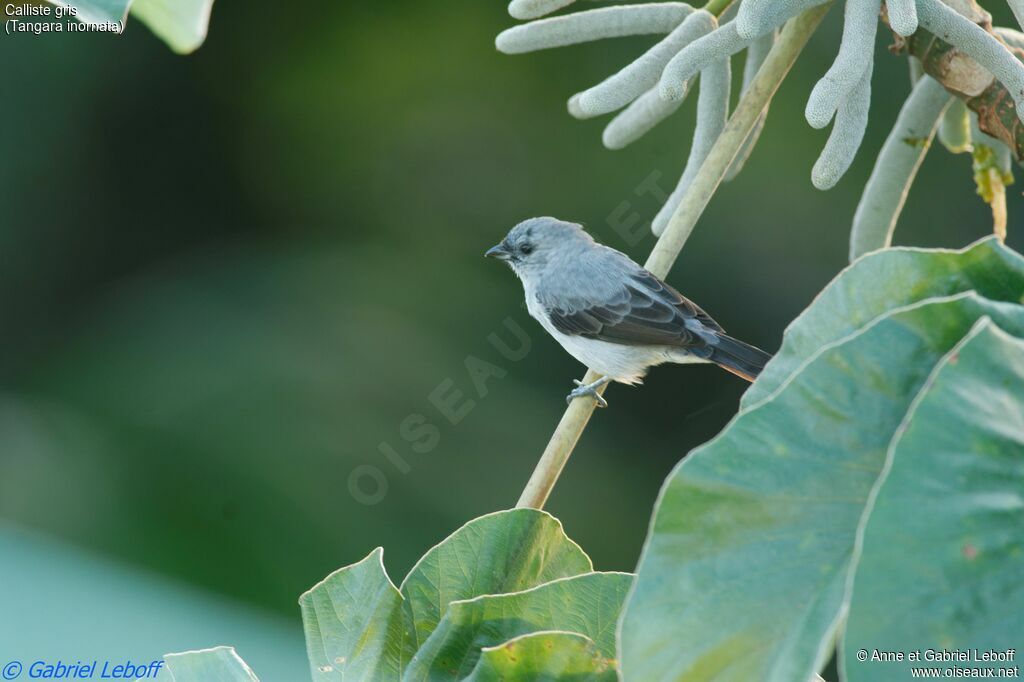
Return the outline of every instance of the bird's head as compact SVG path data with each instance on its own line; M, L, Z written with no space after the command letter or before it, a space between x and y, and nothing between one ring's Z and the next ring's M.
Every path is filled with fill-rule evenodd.
M520 278L540 271L564 257L571 257L576 250L593 244L593 240L580 225L548 217L540 217L527 220L513 227L501 242L488 250L484 255L507 262Z

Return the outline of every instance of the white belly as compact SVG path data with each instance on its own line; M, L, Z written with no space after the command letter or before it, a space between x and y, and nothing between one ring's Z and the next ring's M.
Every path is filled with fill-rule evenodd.
M577 336L565 334L559 331L550 323L545 312L533 296L527 295L527 310L561 346L572 356L589 368L620 383L633 384L640 382L648 368L671 360L678 362L678 351L667 347L651 346L647 347L618 344Z
M618 382L629 384L639 383L649 367L666 362L669 358L667 352L657 347L647 348L617 344L576 336L572 336L549 330L552 335L567 352L591 369Z

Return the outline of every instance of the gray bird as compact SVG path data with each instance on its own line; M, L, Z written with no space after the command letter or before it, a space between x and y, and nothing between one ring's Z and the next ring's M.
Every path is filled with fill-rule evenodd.
M711 363L752 382L772 356L759 349L728 336L706 312L624 254L597 242L579 225L547 217L530 219L514 227L501 243L488 250L485 255L507 262L523 283L528 311L568 353L604 377L588 385L576 380L577 388L567 396L567 401L586 396L593 397L601 407L608 405L596 390L610 381L632 384L639 383L650 367L665 363Z

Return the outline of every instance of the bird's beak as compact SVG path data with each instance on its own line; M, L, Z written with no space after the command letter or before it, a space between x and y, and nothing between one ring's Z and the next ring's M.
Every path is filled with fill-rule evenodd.
M510 252L505 245L502 243L492 247L485 252L485 257L490 257L505 261L509 260L511 256Z

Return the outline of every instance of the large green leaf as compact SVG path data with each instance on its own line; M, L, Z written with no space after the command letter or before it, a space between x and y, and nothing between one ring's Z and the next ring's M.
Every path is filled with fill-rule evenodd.
M561 632L542 632L523 636L509 641L499 646L485 649L478 664L469 677L465 678L467 682L615 682L617 676L613 661L605 658L589 638L575 633Z
M210 16L214 0L134 0L131 10L132 15L144 23L176 52L184 54L191 53L200 47L206 38Z
M76 9L76 16L80 21L91 23L114 22L122 22L126 19L132 0L49 0L54 4L72 7Z
M160 38L178 53L189 53L197 49L206 38L210 16L214 0L48 0L54 4L75 7L77 20L89 23L126 21L129 12L145 24Z
M853 585L853 598L842 652L847 681L880 682L911 679L910 667L977 668L1018 666L1020 661L998 662L858 661L858 650L902 652L937 650L1005 650L1020 646L1024 639L1024 584L1021 580L1024 549L1024 343L985 321L940 367L918 397L890 451L891 468L881 487L864 532L862 552Z
M836 277L786 330L781 349L742 398L741 408L750 406L770 395L805 361L822 346L847 336L887 311L932 297L951 295L972 290L989 299L1016 302L1024 301L1024 258L991 237L958 251L908 248L895 248L873 252L856 261Z
M495 513L471 521L426 553L407 576L400 590L394 587L383 568L379 549L362 562L335 572L300 598L313 680L398 678L417 649L426 642L452 602L486 595L522 591L553 580L592 572L592 563L579 547L567 538L558 520L543 512L526 508Z
M633 577L624 573L590 573L547 583L526 591L453 602L433 633L416 655L408 668L404 680L460 680L474 669L483 648L496 646L513 638L545 630L567 631L587 636L605 659L615 659L615 628L623 602Z
M520 591L560 578L591 572L594 566L583 550L566 536L560 523L549 514L530 509L517 509L487 515L471 521L424 555L404 580L401 590L407 600L406 609L415 625L414 642L417 648L427 640L451 602L486 595Z
M174 654L169 654L164 657L173 682L258 682L258 678L232 648L223 646L210 649Z
M410 630L402 605L402 595L389 579L382 563L382 549L378 548L362 561L334 572L300 598L300 603L312 676L315 681L339 680L347 676L351 679L398 678L403 666L415 651L411 643Z
M733 682L806 680L826 662L841 617L856 531L869 494L882 469L888 445L915 396L942 355L955 345L980 317L987 315L1015 334L1024 333L1024 306L993 302L967 292L950 298L931 299L891 312L854 335L821 350L794 378L768 399L738 415L720 436L692 453L674 471L663 488L622 623L620 655L625 679Z

